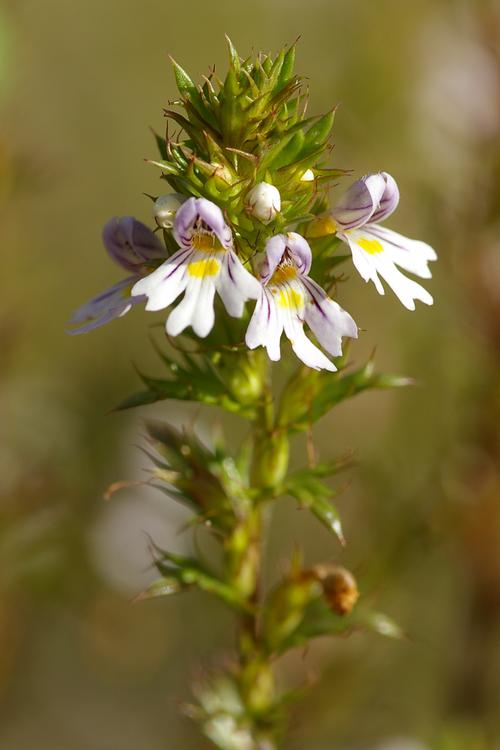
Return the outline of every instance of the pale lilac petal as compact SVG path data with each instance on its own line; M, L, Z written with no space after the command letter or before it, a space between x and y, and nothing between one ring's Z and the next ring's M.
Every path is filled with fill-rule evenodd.
M270 279L281 261L285 252L287 245L286 235L280 234L273 236L267 240L265 247L266 258L261 269L262 279L264 283Z
M228 249L232 248L232 237L231 230L225 222L221 209L214 203L203 198L196 198L192 197L187 200L179 209L176 214L174 224L174 236L179 245L185 248L191 248L196 222L200 219L204 222L208 229L212 231L219 240L222 246Z
M174 235L179 245L190 248L190 244L192 237L192 231L198 216L196 199L192 197L185 201L177 211L174 222Z
M221 271L218 277L214 281L217 290L229 315L238 318L242 316L244 308L245 301L249 299L258 299L261 293L262 288L260 282L250 273L244 267L236 255L233 251L227 251L224 255Z
M262 286L261 292L247 330L245 338L245 342L249 349L254 349L260 346L264 346L267 350L269 358L273 361L278 361L280 358L280 340L283 329L283 323L282 318L279 314L275 301L271 292Z
M380 172L385 181L385 188L378 207L374 212L370 218L370 222L376 222L384 220L394 212L399 203L400 195L398 187L396 182L392 176L385 172Z
M126 314L133 305L145 302L145 296L131 296L131 288L138 277L134 276L122 280L77 309L70 321L71 325L83 324L77 328L66 331L72 335L86 333Z
M156 235L145 225L131 216L111 218L105 225L102 232L103 243L112 259L127 270L136 271L146 263L153 260L166 258L166 250Z
M362 226L369 221L371 217L378 208L386 187L386 182L382 174L376 173L364 177L353 183L331 210L333 216L338 225L340 230L347 230Z
M358 328L352 317L333 300L329 298L323 289L311 279L305 278L301 280L309 294L309 300L306 304L305 311L305 320L315 335L319 343L333 356L342 356L342 337L358 338Z
M170 305L185 289L187 282L187 265L194 254L192 250L181 249L167 260L164 264L147 276L139 280L132 289L133 295L145 295L148 299L145 310L154 311L162 309Z
M222 211L215 203L200 197L197 201L197 209L200 217L212 230L216 235L223 246L227 249L232 248L232 236L231 231L224 219Z
M308 243L300 234L293 232L286 234L278 234L268 239L265 246L266 260L263 265L261 272L263 282L266 283L272 276L280 263L283 259L286 253L292 261L299 274L306 274L310 269L312 261L312 253Z
M299 233L291 232L286 235L287 247L294 261L299 274L304 275L308 273L311 267L312 261L312 254L311 249L307 241Z

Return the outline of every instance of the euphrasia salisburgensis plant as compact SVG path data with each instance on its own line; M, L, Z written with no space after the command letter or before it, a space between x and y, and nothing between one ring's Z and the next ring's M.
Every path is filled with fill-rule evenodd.
M186 709L215 746L224 750L271 750L278 747L284 734L289 696L275 682L277 658L317 636L342 633L362 626L393 635L398 630L388 619L358 602L358 586L351 573L335 563L305 567L296 552L285 576L270 589L261 582L262 519L279 497L292 496L344 543L340 518L331 500L333 492L327 481L350 462L345 457L319 460L311 448L303 467L289 473L289 447L292 436L307 432L338 403L366 389L406 385L406 379L375 373L372 360L357 369L345 368L347 342L359 336L356 321L335 298L337 269L352 262L357 272L382 295L388 286L407 309L414 310L416 300L432 305L430 293L408 275L430 278L429 262L437 257L430 245L399 235L382 224L398 206L399 192L395 179L385 172L366 175L342 191L338 186L344 171L329 166L335 109L322 116L306 116L307 100L300 77L294 74L295 46L283 49L276 57L264 55L242 60L229 41L229 70L223 82L212 72L198 87L176 62L172 62L180 98L166 109L167 136L156 135L159 157L149 162L160 171L164 187L153 199L154 231L130 215L111 219L102 230L105 249L127 275L74 313L72 333L83 333L124 315L133 307L162 312L166 336L160 352L165 372L162 376L141 375L144 389L123 402L122 409L172 399L209 404L235 413L248 423L248 436L239 448L219 437L211 448L203 443L192 427L180 430L158 420L147 423L154 483L168 490L168 496L185 504L220 547L220 558L210 568L205 561L152 547L158 577L140 598L158 597L198 587L233 609L239 622L231 664L194 687L196 701ZM273 370L282 365L289 376L278 398L273 387ZM286 354L288 363L276 365Z

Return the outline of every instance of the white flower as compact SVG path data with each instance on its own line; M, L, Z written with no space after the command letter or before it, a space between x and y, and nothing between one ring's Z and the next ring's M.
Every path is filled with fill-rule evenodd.
M174 224L174 236L181 249L151 274L137 282L132 289L133 295L145 295L147 299L146 310L156 311L169 306L184 292L184 297L169 315L166 325L167 333L173 337L179 334L190 325L199 337L206 337L214 325L214 298L216 290L230 316L242 317L245 300L258 298L261 286L257 279L244 268L234 251L231 230L225 223L220 207L204 198L189 198L177 211Z
M246 344L251 350L261 345L266 348L270 359L275 361L280 359L280 341L283 330L290 341L295 354L305 364L313 369L335 371L337 367L306 336L303 329L304 321L308 324L320 344L333 356L341 356L342 336L357 337L357 327L350 315L326 295L323 289L307 275L311 267L312 255L307 241L297 233L292 232L286 235L280 234L269 239L265 247L267 257L262 270L263 286L246 334Z
M166 229L173 229L175 216L177 211L187 198L179 193L172 193L170 194L162 195L157 198L153 205L153 216L159 227Z
M385 280L405 307L410 310L415 310L415 300L419 300L430 306L433 302L433 298L423 287L403 274L398 267L422 278L431 278L428 262L437 259L436 251L425 242L409 239L376 223L391 215L399 203L399 191L395 181L388 173L382 172L363 177L352 185L332 210L337 236L348 244L351 250L354 265L365 281L372 281L380 294L385 294L379 275Z
M248 210L252 215L263 223L266 224L273 220L277 213L281 212L281 198L278 189L274 186L265 182L261 182L254 186L249 192L246 197L246 205Z

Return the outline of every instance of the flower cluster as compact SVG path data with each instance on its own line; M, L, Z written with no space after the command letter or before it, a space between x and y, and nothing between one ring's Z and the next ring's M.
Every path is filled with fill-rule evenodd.
M214 298L217 292L229 316L241 318L247 300L257 300L244 338L248 349L264 346L271 360L280 360L280 342L283 331L298 358L310 368L335 371L335 365L304 333L304 323L309 327L320 346L334 358L342 354L342 337L357 338L358 328L353 318L335 302L309 274L313 263L313 254L308 240L333 234L349 246L354 266L365 281L373 281L378 292L385 294L379 276L386 281L405 307L413 311L416 299L432 305L432 297L422 286L402 273L399 268L422 278L431 277L428 262L437 258L434 250L423 242L412 240L379 225L399 204L399 189L390 174L383 172L366 176L353 183L331 210L316 218L305 229L305 237L293 230L272 234L265 243L263 260L255 271L248 258L245 263L239 257L233 232L220 207L210 200L173 194L159 197L154 204L154 216L160 227L170 229L179 249L170 256L152 231L131 216L107 222L103 232L104 245L113 259L132 274L90 301L75 313L71 323L82 325L71 332L82 333L122 316L138 303L145 303L145 310L155 311L170 307L182 294L182 299L168 314L165 331L171 336L177 336L190 326L198 337L206 337L215 325ZM280 194L276 187L260 182L249 191L245 209L266 226L275 219L281 208Z

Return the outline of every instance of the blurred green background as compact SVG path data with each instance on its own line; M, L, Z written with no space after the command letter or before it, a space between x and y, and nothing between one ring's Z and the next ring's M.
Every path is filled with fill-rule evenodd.
M133 214L150 224L150 202L141 194L159 192L158 173L142 161L156 152L148 126L163 128L162 108L175 93L167 52L180 61L197 80L212 65L225 69L224 31L230 35L241 54L277 48L299 36L298 71L309 78L312 113L340 102L335 131L334 163L359 175L382 168L397 177L403 199L390 227L434 244L440 256L430 288L437 304L410 314L389 292L384 299L354 274L340 290L340 301L365 331L351 353L358 364L377 346L377 367L415 377L415 389L359 396L324 419L316 433L324 457L354 448L360 463L340 501L349 545L343 552L322 529L284 500L277 510L267 547L270 576L282 569L296 541L302 542L308 561L338 560L356 572L363 595L402 624L409 638L401 644L368 635L318 643L281 665L284 686L312 680L308 697L295 709L288 750L489 750L500 746L500 6L492 0L307 0L184 2L149 0L6 0L0 7L0 235L0 747L4 750L155 750L205 747L197 732L177 711L199 669L219 664L230 642L231 620L219 605L198 594L134 605L129 602L150 577L146 535L180 550L190 546L189 535L179 533L185 516L160 495L140 487L126 489L106 504L102 492L116 478L141 478L148 461L137 449L147 408L140 413L109 413L113 406L137 387L132 361L156 368L147 335L150 319L137 311L90 336L71 338L63 332L73 308L120 277L101 248L100 229L110 215ZM193 417L194 410L165 402L156 411L178 423ZM196 421L206 435L218 415L203 409ZM224 418L227 430L238 430L237 422Z

